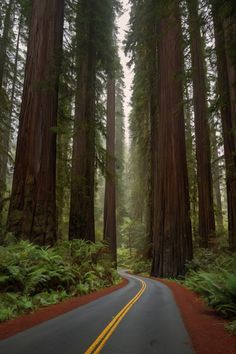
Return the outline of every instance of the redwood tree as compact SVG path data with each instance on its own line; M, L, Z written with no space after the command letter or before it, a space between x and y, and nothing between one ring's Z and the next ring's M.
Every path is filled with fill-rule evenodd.
M104 240L108 242L112 256L113 261L116 263L117 258L116 243L116 194L115 157L115 80L112 76L108 77L107 90L107 117L106 140L106 171L105 190L104 213Z
M154 218L153 222L154 250L152 269L152 275L157 276L174 277L184 273L186 260L192 259L192 248L191 229L186 159L185 136L183 104L182 75L181 30L180 13L179 15L178 1L174 0L170 0L168 10L162 12L159 20L158 65L159 76L158 99L158 124L156 160L156 175L154 179ZM164 6L166 2L162 1L161 4Z
M195 127L196 147L197 171L198 197L199 225L199 242L201 247L207 248L211 237L214 236L215 228L212 179L211 166L210 139L210 135L208 117L208 113L206 87L206 78L203 41L201 36L200 17L198 13L198 0L187 0L189 15L190 45L191 52L192 66L193 92Z
M229 22L229 18L225 18L224 6L217 0L212 0L212 10L214 23L218 72L218 86L220 98L221 117L222 121L224 144L224 148L226 167L226 180L227 192L228 214L229 245L231 250L236 250L236 145L235 122L236 117L235 108L234 92L235 90L234 78L235 72L235 66L231 57L229 49L230 45L234 39L234 37L229 37L229 32L230 28L225 24ZM235 14L233 22L233 17L231 20L234 25L231 29L235 28ZM228 5L230 5L230 1L228 1Z
M80 238L91 241L95 241L94 216L94 184L95 162L95 92L96 70L95 15L94 2L86 0L81 0L78 6L76 32L76 53L77 83L75 109L75 119L74 128L71 185L70 218L69 225L69 239Z
M60 60L60 53L62 45L64 0L33 0L32 7L24 86L21 109L19 129L13 182L8 221L8 229L14 233L18 238L26 238L33 242L40 244L53 244L56 239L55 173L56 169L56 135L53 129L57 123L58 87Z
M9 41L10 33L13 23L12 18L14 13L13 12L14 0L10 0L6 8L6 11L3 23L3 31L2 35L0 39L0 234L2 230L2 215L4 203L4 197L6 186L7 163L8 159L8 143L10 131L9 113L8 110L9 102L6 91L4 85L4 78L6 69L8 62L8 58L7 51L9 47Z

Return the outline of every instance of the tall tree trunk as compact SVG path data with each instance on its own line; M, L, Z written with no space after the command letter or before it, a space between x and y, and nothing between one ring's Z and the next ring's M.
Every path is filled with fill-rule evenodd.
M22 15L19 20L19 24L17 37L16 50L13 72L12 85L9 111L7 120L5 123L4 132L2 138L2 144L3 150L1 156L1 179L2 191L0 199L1 200L0 205L0 234L4 227L4 194L6 189L7 177L7 167L10 148L10 142L13 114L16 90L17 76L17 72L19 56L19 51L20 39L22 27Z
M228 5L230 10L228 14L224 8L225 4L222 5L224 12L226 12L225 16L222 18L222 22L224 33L224 37L226 54L227 70L228 76L229 90L231 106L231 114L233 118L234 135L235 139L235 146L236 144L236 47L235 49L236 43L236 6L235 1L231 0Z
M6 11L4 22L3 33L2 37L0 39L0 87L2 90L4 74L5 66L7 58L7 49L9 40L9 36L11 28L11 22L12 10L14 2L14 0L10 0L8 5Z
M197 170L198 194L199 208L199 243L201 247L208 248L210 239L214 237L215 231L214 206L213 201L213 191L212 182L211 163L210 140L210 136L207 106L206 83L206 77L203 46L203 41L201 36L200 19L198 12L198 0L188 0L189 19L190 37L190 42L192 65L193 91L195 126L196 148Z
M218 84L220 96L221 114L223 132L224 142L224 146L226 169L227 205L228 203L228 221L229 243L230 250L236 250L236 155L235 132L234 124L235 120L233 113L230 91L230 86L228 68L228 63L225 39L224 33L224 29L220 13L220 8L213 2L212 4L215 33L218 73Z
M108 77L107 92L107 126L106 133L107 131L106 142L106 172L105 189L104 212L104 240L108 242L112 256L112 258L116 265L117 259L117 253L116 246L117 242L116 237L116 182L115 159L115 79L111 77Z
M75 119L73 145L72 170L71 175L71 197L70 206L69 239L80 238L94 242L95 241L94 202L94 185L95 163L95 90L96 68L96 57L94 19L94 14L93 5L90 1L82 0L78 9L77 28L77 89L76 96Z
M157 40L153 40L152 55L152 62L153 66L151 71L152 75L150 79L151 81L150 111L150 131L151 135L150 140L150 150L151 155L150 168L150 189L148 210L149 214L148 223L148 249L147 258L151 259L153 254L153 240L154 236L153 234L154 212L154 182L156 175L157 168L156 164L157 160L157 126L158 126L157 121L158 115L157 111L158 107L157 97L158 83L158 67L157 44ZM154 34L157 39L157 26L155 23L154 30Z
M187 162L188 174L189 186L190 204L191 216L193 237L194 241L198 232L196 232L197 228L196 223L197 225L197 202L196 198L197 194L197 188L196 183L197 185L196 161L193 141L191 121L191 107L188 89L187 84L185 90L186 101L185 106L185 114L186 136L186 148Z
M212 169L213 175L213 186L215 199L216 211L215 213L216 217L217 230L222 231L223 229L223 215L222 204L221 191L220 182L221 176L219 162L219 155L217 143L216 129L214 125L215 124L212 124L211 129L212 145L213 165Z
M3 84L4 79L4 75L7 59L7 50L9 43L9 36L11 28L12 22L11 18L12 16L12 11L14 0L10 0L6 10L5 18L4 19L3 34L0 40L0 235L2 232L3 224L3 216L4 198L6 187L6 174L7 170L8 150L7 141L9 133L10 128L10 124L7 119L8 115L8 100Z
M26 66L23 96L22 101L13 182L8 221L8 229L18 237L24 238L39 244L53 244L56 240L56 203L55 188L56 166L56 133L51 129L57 125L58 88L58 83L62 42L64 4L64 0L40 0L33 0Z
M182 72L181 33L180 15L178 5L178 1L172 0L169 3L168 13L163 14L159 27L160 36L158 49L159 53L158 64L159 62L159 87L158 96L159 104L158 130L157 139L158 145L157 149L156 176L154 183L154 225L153 229L154 237L154 255L152 267L152 275L157 276L174 277L184 273L185 269L185 262L192 258L192 244L189 200L186 158L185 133L183 105Z

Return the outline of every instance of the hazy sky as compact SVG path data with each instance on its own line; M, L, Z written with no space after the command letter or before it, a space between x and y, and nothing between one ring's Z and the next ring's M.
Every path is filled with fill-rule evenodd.
M124 12L123 14L117 21L118 26L119 30L118 34L119 46L119 54L121 59L121 63L123 67L124 75L125 89L124 96L125 108L124 106L125 112L125 124L126 138L128 138L128 130L127 128L129 112L130 112L130 105L129 107L131 96L131 88L133 76L132 70L127 67L127 63L129 60L125 55L123 50L123 46L122 43L125 38L125 33L128 29L129 16L130 8L129 0L122 0L121 2L123 6Z

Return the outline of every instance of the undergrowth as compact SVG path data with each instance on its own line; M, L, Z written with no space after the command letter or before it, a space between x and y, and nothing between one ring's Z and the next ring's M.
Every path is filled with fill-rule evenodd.
M31 311L43 306L54 304L72 296L81 295L118 283L120 279L119 275L112 266L109 255L105 246L101 243L94 244L80 240L75 240L70 242L66 241L51 248L42 248L28 242L24 241L4 247L0 247L0 321L5 321L23 313Z
M231 319L232 321L227 327L232 333L236 333L236 259L235 255L224 253L226 254L217 255L209 250L198 250L193 260L187 264L187 269L188 269L184 283L189 288L202 296L210 307L212 307L218 313L225 318Z
M119 267L127 269L132 273L137 274L150 275L151 265L151 261L149 260L144 259L143 256L139 255L137 251L133 248L131 251L125 248L119 248L117 253L118 255L118 261Z

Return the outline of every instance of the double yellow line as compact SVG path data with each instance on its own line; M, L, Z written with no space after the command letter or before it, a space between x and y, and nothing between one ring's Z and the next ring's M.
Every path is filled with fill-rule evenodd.
M143 280L136 278L137 279L142 283L142 286L140 290L130 301L113 319L105 328L84 354L95 354L100 353L101 350L109 339L119 324L128 312L136 302L137 302L144 292L146 288L146 284Z

